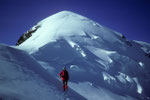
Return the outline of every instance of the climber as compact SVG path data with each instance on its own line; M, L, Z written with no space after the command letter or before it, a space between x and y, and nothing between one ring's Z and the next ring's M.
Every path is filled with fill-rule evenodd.
M64 92L67 88L67 86L69 78L69 74L67 70L66 71L66 67L64 67L62 71L59 73L59 77L60 77L63 83L63 86Z

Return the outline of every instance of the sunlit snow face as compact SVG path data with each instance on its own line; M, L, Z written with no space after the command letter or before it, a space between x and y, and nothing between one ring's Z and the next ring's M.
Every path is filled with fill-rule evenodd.
M41 26L32 34L33 35L20 45L21 46L27 49L28 47L28 50L27 51L31 53L37 52L39 48L47 44L47 43L54 42L60 39L71 40L74 38L76 38L76 41L80 41L82 39L89 39L91 41L98 41L111 40L111 42L119 41L115 36L114 34L119 35L119 33L113 31L108 29L89 19L80 15L70 12L64 11L49 17L39 22L36 26ZM81 50L80 51L81 53L85 58L86 54ZM78 37L81 38L81 39L77 39ZM35 27L32 28L32 29L33 30ZM115 38L112 38L113 37Z

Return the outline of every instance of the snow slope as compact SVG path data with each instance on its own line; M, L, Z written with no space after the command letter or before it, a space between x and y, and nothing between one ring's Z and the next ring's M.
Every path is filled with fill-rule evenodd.
M1 45L1 47L6 49L0 49L0 57L5 57L3 65L8 66L8 68L0 68L4 70L6 75L12 83L7 86L12 87L8 90L6 86L0 86L3 90L3 97L9 96L9 93L4 91L13 91L10 93L15 93L14 95L19 98L25 99L24 97L25 93L18 91L21 90L28 91L30 95L25 97L34 98L37 100L48 100L45 98L53 98L53 100L67 100L82 100L86 99L91 100L149 100L150 94L150 86L149 88L150 81L149 76L150 78L150 58L148 55L150 50L150 46L146 43L135 41L129 41L121 34L105 27L87 18L69 11L62 11L47 18L41 21L34 26L29 30L33 32L30 37L18 46L14 46L12 47ZM69 90L63 94L62 88L58 79L58 74L65 65L70 75L69 86ZM15 70L12 68L16 68L16 65L12 66L12 64L5 58L9 58L10 54L13 60L13 64L17 64L21 70ZM18 81L10 79L8 74L9 72L16 73L11 76L15 77L19 76ZM14 90L13 84L17 85L15 87L19 90ZM26 86L26 80L30 81ZM3 84L6 84L6 82L2 80ZM23 85L18 86L19 82ZM15 75L18 71L19 75ZM6 51L9 51L6 55ZM32 88L27 88L30 86Z
M71 96L71 100L76 100L78 99L85 100L84 98L70 89L70 93L67 95L63 93L60 83L57 79L53 78L53 76L44 69L33 57L23 51L18 50L7 46L5 45L0 45L0 99L3 100L49 100L47 99L56 100L70 100L68 96L68 95Z
M64 39L64 38L69 41L70 40L71 42L73 38L78 37L76 38L81 37L86 40L86 36L87 37L88 37L87 39L92 40L100 38L99 40L103 41L105 40L109 40L111 39L112 42L114 42L118 40L115 35L119 35L118 36L121 34L113 34L116 33L112 31L107 29L108 28L103 27L97 23L96 23L89 19L80 15L67 11L63 11L49 17L39 22L39 23L30 29L34 30L35 28L35 27L39 26L39 27L33 35L19 46L22 46L23 48L27 48L27 49L30 53L34 53L35 52L41 47L50 42L55 42L55 41L60 39ZM103 34L105 31L105 35ZM91 43L90 40L89 43ZM110 37L115 37L113 38ZM88 41L84 41L86 42Z

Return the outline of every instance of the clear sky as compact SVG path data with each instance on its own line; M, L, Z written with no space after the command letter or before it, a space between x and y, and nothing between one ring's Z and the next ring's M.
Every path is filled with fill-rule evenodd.
M47 17L60 11L65 10L71 11L82 15L91 19L101 24L102 25L119 32L123 34L130 40L135 40L144 41L150 43L150 0L0 0L0 43L11 45L15 45L15 44L17 40L22 34L28 30L34 25L41 20Z

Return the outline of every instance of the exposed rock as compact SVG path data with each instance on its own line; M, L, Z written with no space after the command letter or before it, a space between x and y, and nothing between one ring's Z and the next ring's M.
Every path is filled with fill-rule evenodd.
M40 28L40 26L35 26L35 27L31 29L22 35L18 40L16 44L17 46L24 42L26 40L31 37L34 32L37 31L38 28Z

